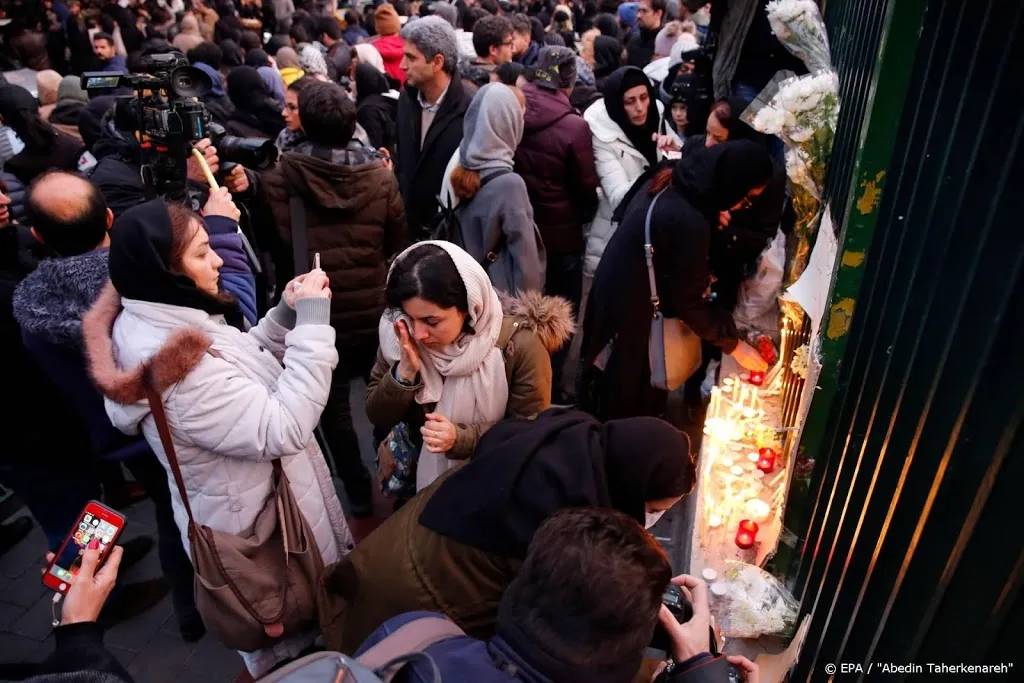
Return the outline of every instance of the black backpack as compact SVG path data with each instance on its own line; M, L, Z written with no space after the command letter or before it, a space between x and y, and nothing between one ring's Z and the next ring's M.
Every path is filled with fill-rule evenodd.
M465 245L461 223L457 214L459 207L464 206L474 199L462 200L458 206L451 208L446 201L439 196L438 201L440 209L435 221L435 226L432 232L432 239L451 242L464 249ZM492 233L485 241L487 247L484 258L480 260L480 264L486 273L504 248L506 240L506 236L500 224L496 224ZM507 169L501 169L481 179L481 188L492 180L513 172Z

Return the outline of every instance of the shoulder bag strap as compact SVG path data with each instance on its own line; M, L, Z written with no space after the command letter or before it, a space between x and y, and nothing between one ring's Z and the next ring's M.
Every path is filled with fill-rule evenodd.
M655 272L653 259L654 249L652 244L651 231L651 222L653 211L658 200L665 190L661 190L653 199L646 213L644 230L645 252L646 262L649 280L650 298L652 304L654 308L654 316L658 315L660 307L660 300L657 289Z
M379 669L399 658L422 651L434 644L452 638L466 635L464 631L449 619L441 617L422 617L407 623L369 649L357 658L360 663L371 669Z
M183 504L187 513L190 528L195 522L186 491L176 453L171 436L162 400L160 396L152 386L149 371L146 372L145 387L146 393L164 451L173 475Z
M485 242L485 249L484 256L479 263L486 273L492 264L497 261L499 255L503 249L507 238L500 220L495 220L494 225ZM486 179L482 179L481 188L490 181L513 172L507 169L501 169L489 175Z
M289 205L291 224L291 237L293 254L294 274L296 276L309 272L308 240L305 209L301 198L295 194L289 198Z

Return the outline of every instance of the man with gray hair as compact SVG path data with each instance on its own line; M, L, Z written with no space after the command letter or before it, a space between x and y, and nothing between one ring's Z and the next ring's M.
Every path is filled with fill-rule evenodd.
M437 198L447 163L460 144L463 133L463 119L472 96L463 89L461 80L457 75L458 51L456 34L450 24L439 16L429 16L407 24L400 33L405 42L401 66L407 77L405 88L399 100L397 136L398 140L397 166L400 188L405 205L409 238L414 240L429 238L439 208Z

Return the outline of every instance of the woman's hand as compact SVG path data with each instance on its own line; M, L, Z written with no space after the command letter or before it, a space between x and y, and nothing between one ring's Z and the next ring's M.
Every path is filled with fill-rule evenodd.
M652 135L652 140L655 141L658 149L665 152L681 152L681 145L679 140L675 136L667 135L660 135L656 133Z
M757 350L745 342L741 340L730 354L741 366L748 370L763 372L767 370L768 364Z
M235 204L227 187L220 187L215 191L211 192L202 212L204 216L221 216L229 218L237 222L241 216L240 211Z
M288 282L282 294L282 298L288 306L290 308L294 310L296 298L296 290L306 277L306 274L302 274Z
M311 297L331 298L331 293L329 279L322 269L315 269L301 277L301 282L296 283L294 290L293 303L304 298Z
M83 553L81 566L67 593L62 611L62 625L96 621L105 602L114 586L123 551L120 546L114 546L107 561L102 568L96 571L100 553L98 540L94 538ZM47 553L47 562L52 562L54 554Z
M404 320L399 320L394 323L395 332L399 341L401 354L397 369L399 379L408 384L414 383L421 369L421 361L417 348L413 342L407 325Z
M446 417L437 413L428 413L426 417L426 422L420 431L429 452L434 453L446 453L453 448L456 438L456 426Z
M743 673L743 680L747 683L759 683L760 679L758 666L746 657L738 655L726 656L728 662L738 667Z
M389 170L394 170L393 162L389 151L386 147L382 147L377 150L381 156L381 162L383 166Z

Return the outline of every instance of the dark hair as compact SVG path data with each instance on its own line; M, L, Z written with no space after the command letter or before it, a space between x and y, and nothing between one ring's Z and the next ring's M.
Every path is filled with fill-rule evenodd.
M206 64L215 70L220 70L223 59L223 53L221 48L215 43L205 41L198 44L187 52L188 61L193 64L201 62Z
M491 46L500 48L505 39L513 33L512 23L503 17L495 16L488 16L478 20L474 26L472 34L472 41L478 57L484 58L489 56Z
M497 75L500 81L505 84L511 86L516 86L517 79L525 73L526 69L521 63L513 62L507 62L498 66L494 71Z
M467 316L468 325L468 292L453 260L442 247L432 244L425 244L415 248L394 264L389 275L385 291L385 303L394 312L401 312L404 302L415 297L429 301L442 308L455 308Z
M589 671L613 669L634 660L638 663L654 632L663 593L671 578L671 568L664 550L633 518L617 510L594 508L568 508L555 513L540 526L533 537L525 560L516 578L506 589L499 613L498 630L517 632L529 642L542 644L547 655L563 663Z
M336 41L341 39L342 33L337 21L331 16L322 16L318 22L318 33L321 35L325 34L331 39Z
M302 76L291 83L287 88L288 91L299 93L308 86L319 81L311 77L306 76Z
M294 21L289 31L289 36L297 43L307 43L311 41L305 28L301 23L295 22Z
M102 31L94 34L92 40L94 42L98 40L102 40L106 41L109 45L114 46L115 42L113 36L109 33Z
M359 26L361 22L358 13L350 9L345 12L344 18L347 26L350 27L355 26Z
M557 33L549 33L544 36L543 41L544 44L550 46L566 47L565 41L562 35Z
M345 147L354 135L356 120L356 107L340 85L330 82L316 82L302 88L299 97L299 117L306 136L313 143L335 148Z
M481 20L490 16L492 16L485 10L480 7L471 7L464 18L464 24L463 28L465 32L474 33L476 24Z
M172 272L183 273L183 260L188 248L199 229L205 227L202 218L189 208L179 203L165 201L164 204L171 223L171 245L167 269ZM208 297L223 304L237 305L237 299L233 294L227 291L221 291L214 295L203 292L203 296Z
M667 10L667 0L647 0L651 7L653 13L662 12L663 18Z
M291 38L286 34L274 34L265 44L264 48L268 55L274 56L283 47L291 47Z
M396 0L393 2L393 6L396 12L399 16L404 16L408 17L410 14L410 8L408 0Z
M263 43L260 35L253 31L247 30L242 32L239 41L239 45L241 49L247 51L261 48Z
M496 16L499 14L500 8L497 0L480 0L479 7L492 16Z
M107 207L100 189L81 176L63 171L48 171L36 178L31 185L26 195L25 206L27 220L47 247L63 257L80 255L95 249L103 240L107 232ZM56 215L44 205L45 199L52 196L52 190L43 197L38 186L57 176L67 176L81 180L85 187L84 194L74 193L75 200L70 198L60 200L59 208L72 207L74 212L61 211Z
M530 19L524 14L518 13L510 16L509 20L512 25L514 32L521 33L530 34L532 30Z

